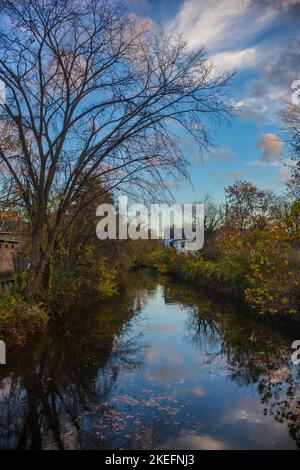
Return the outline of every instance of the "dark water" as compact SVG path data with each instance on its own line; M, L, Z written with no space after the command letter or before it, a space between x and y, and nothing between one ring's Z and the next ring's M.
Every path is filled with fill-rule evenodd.
M283 327L244 315L240 308L215 297L197 293L183 285L156 278L145 273L139 273L133 277L118 298L96 307L89 298L84 299L84 305L52 333L25 351L8 354L7 366L0 366L0 448L91 449L141 449L291 449L300 447L300 367L291 363L291 341L300 338L300 331L294 328L285 331Z

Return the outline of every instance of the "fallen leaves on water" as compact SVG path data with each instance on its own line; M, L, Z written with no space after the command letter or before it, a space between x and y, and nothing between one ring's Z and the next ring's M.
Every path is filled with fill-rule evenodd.
M114 419L118 417L118 412L114 410L111 410L113 411L106 412L101 416L105 419Z
M141 402L135 398L131 396L123 395L125 396L117 396L112 399L113 402L116 402L128 404L130 406L138 405Z
M118 422L117 423L113 423L113 431L117 432L121 432L122 430L126 428L126 424Z

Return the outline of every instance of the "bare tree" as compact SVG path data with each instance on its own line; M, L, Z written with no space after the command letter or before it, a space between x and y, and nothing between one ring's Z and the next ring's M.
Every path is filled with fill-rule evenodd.
M204 220L204 225L205 235L206 239L210 239L221 226L222 224L222 207L214 202L210 194L206 193L204 196L202 201L205 207Z
M246 181L239 181L225 188L226 205L225 210L225 223L239 230L242 230L250 228L258 228L263 229L266 225L268 220L273 214L273 206L275 203L274 194L270 191L259 190L254 184Z
M225 116L229 109L226 92L229 75L217 75L213 66L206 60L204 51L190 52L181 37L155 36L146 23L135 20L120 6L108 0L0 0L1 11L0 48L0 77L6 88L6 102L0 104L0 123L16 136L17 149L0 145L0 163L13 181L23 207L32 227L32 237L30 258L31 266L28 278L27 296L34 296L44 274L57 237L64 229L66 214L81 191L90 181L99 180L99 187L111 192L117 188L141 194L166 187L165 182L172 174L187 178L187 163L180 149L182 130L192 136L200 147L207 144L210 135L208 123ZM42 245L41 241L47 232L47 242Z
M290 193L292 197L296 199L300 199L300 105L296 105L286 104L280 114L280 116L284 126L284 129L287 133L291 151L291 158L292 162L288 165L290 169L291 173L291 177L287 184Z

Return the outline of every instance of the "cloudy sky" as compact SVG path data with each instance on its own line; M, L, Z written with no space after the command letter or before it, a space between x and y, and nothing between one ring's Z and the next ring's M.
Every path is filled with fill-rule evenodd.
M220 70L236 72L230 92L239 107L230 125L219 128L214 147L204 155L200 156L194 144L187 140L184 149L192 164L191 174L194 188L189 185L181 185L176 192L176 198L182 202L190 202L198 199L208 190L220 201L223 197L223 187L239 179L247 179L262 187L281 191L288 173L282 162L282 154L288 154L283 139L278 112L284 100L291 100L293 80L300 79L300 0L127 0L129 9L134 15L151 20L152 25L168 33L181 32L192 49L204 46L208 56Z

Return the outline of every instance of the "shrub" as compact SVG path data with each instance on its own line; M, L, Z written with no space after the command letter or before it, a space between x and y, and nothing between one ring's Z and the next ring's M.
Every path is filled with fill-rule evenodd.
M105 257L100 257L98 265L98 275L97 290L102 298L107 298L112 296L118 293L118 278L119 270L117 265L108 266L108 262Z
M0 335L4 340L8 342L8 347L22 347L29 340L46 330L48 319L48 312L42 303L26 302L20 294L12 293L6 293L0 296Z

